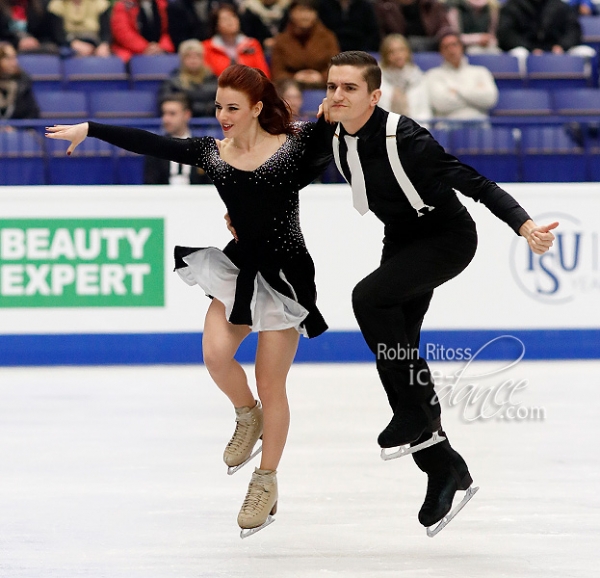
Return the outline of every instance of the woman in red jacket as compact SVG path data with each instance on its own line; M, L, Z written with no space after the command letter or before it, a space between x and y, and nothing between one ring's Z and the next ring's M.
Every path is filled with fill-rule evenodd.
M144 3L140 0L117 0L113 7L111 17L111 30L113 38L112 51L127 63L133 55L140 54L152 55L167 52L174 53L174 46L168 32L168 23L166 7L167 0L148 0Z
M240 21L235 8L231 5L221 5L215 13L215 35L204 41L205 55L205 62L218 77L230 64L241 64L257 68L270 77L270 71L260 44L258 40L243 35L240 30Z

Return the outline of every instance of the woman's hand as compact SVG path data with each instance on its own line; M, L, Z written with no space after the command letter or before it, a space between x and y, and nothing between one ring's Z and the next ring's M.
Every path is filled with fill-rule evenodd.
M328 103L326 98L324 98L322 102L319 106L317 114L317 118L319 118L323 116L325 121L329 123L331 123L330 117L329 114L329 108Z
M548 251L550 247L552 247L555 237L551 230L555 229L559 224L558 222L554 222L548 225L542 226L537 226L532 220L528 220L519 228L519 234L524 237L527 241L531 250L537 254L542 254Z
M45 135L47 138L70 141L71 143L66 152L67 155L71 155L77 146L87 137L89 126L87 122L74 125L55 125L51 127L46 127L46 131Z
M238 239L236 231L234 227L232 226L230 217L228 213L227 212L224 216L226 223L227 228L230 232L234 238L237 243L239 239Z

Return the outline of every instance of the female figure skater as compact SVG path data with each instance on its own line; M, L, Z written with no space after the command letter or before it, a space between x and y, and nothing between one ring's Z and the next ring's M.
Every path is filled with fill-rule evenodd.
M320 173L330 156L316 154L323 139L318 137L316 124L292 124L290 108L277 94L274 86L260 70L233 64L219 78L216 100L216 115L226 137L221 141L208 137L181 139L164 138L142 130L91 123L48 127L46 137L70 141L68 155L89 135L134 152L201 167L213 181L227 208L236 236L224 249L175 247L176 270L189 285L197 284L213 298L206 315L203 338L204 362L212 378L235 406L236 429L224 452L224 461L231 468L242 465L251 457L254 446L262 435L262 453L260 465L253 474L237 520L244 537L270 523L276 510L278 494L276 472L285 445L289 424L289 408L286 393L286 378L296 352L300 332L313 338L328 328L316 305L313 261L307 251L299 224L298 192ZM245 372L234 356L240 344L251 331L259 332L255 364L255 373L259 402L253 398Z

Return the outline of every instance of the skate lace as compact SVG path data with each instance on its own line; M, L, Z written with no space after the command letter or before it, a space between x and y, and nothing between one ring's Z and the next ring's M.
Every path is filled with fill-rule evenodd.
M250 412L249 414L236 417L236 427L233 435L227 445L227 449L236 451L242 448L249 442L247 438L252 425L257 421Z
M256 483L252 481L249 486L248 491L243 503L242 508L243 510L248 511L260 510L268 501L270 492L264 485Z

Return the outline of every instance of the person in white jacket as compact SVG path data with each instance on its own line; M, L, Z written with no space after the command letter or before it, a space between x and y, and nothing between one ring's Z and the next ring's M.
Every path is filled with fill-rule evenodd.
M411 49L407 39L399 34L390 34L381 42L380 51L382 76L380 106L386 110L407 116L422 124L430 119L432 115L423 72L413 61Z
M464 47L457 33L448 33L441 37L439 44L439 51L445 61L439 66L431 69L425 74L430 104L434 117L439 118L466 120L486 119L498 100L498 90L491 72L486 67L469 64L464 54Z

